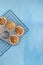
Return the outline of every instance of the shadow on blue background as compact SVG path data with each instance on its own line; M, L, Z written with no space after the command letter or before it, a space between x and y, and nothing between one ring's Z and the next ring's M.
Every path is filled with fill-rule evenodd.
M43 65L43 1L41 0L0 0L0 16L6 12L6 10L12 9L11 10L24 22L22 23L26 23L24 24L29 28L29 32L25 35L24 36L21 41L19 45L18 46L14 46L7 51L4 55L0 57L0 65Z

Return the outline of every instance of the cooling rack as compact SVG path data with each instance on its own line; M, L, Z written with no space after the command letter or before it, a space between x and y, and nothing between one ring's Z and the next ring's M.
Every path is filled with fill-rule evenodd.
M1 15L3 16L10 20L14 21L14 22L19 24L23 26L25 30L25 34L24 32L25 35L29 30L25 24L18 18L12 10L8 10L5 14ZM0 40L0 56L2 56L8 49L12 47L12 45L7 42L6 42L1 39Z

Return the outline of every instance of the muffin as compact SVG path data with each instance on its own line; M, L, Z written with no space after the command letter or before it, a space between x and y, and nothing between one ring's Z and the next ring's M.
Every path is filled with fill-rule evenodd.
M24 28L20 26L18 26L15 28L15 32L18 36L23 35L24 31Z
M11 21L9 21L6 25L7 30L13 30L15 26L15 23Z
M0 17L0 25L5 25L7 21L8 20L4 17Z
M0 26L0 34L2 32L2 28Z
M15 36L17 35L13 35L11 36L10 36L9 40L12 45L17 45L19 41L19 37Z

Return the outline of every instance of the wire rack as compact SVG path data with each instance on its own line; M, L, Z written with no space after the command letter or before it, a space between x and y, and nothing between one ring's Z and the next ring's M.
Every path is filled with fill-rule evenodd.
M2 56L11 46L12 48L12 45L6 42L1 39L0 42L0 56Z
M26 27L26 26L15 14L10 10L9 10L3 15L1 15L9 19L10 20L15 21L15 23L18 23L24 27L25 31L24 35L25 34L30 30ZM12 48L12 45L6 42L1 39L0 40L0 56L2 56L11 46Z

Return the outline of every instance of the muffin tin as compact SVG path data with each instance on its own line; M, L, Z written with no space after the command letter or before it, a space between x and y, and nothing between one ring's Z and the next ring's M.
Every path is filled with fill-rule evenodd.
M0 17L1 20L3 18L3 20L6 19L7 22L6 22L6 24L4 24L3 26L0 24L2 29L2 32L0 33L0 38L9 43L11 43L12 45L17 45L21 38L21 37L24 33L25 32L24 28L20 25L19 24L15 23L15 21L14 22L12 20L9 20L8 18L5 18L5 17ZM4 21L0 21L1 22L3 23ZM11 36L13 37L10 39ZM18 32L16 33L16 32ZM19 41L18 40L19 39ZM15 42L15 41L17 41ZM15 30L16 30L16 31ZM14 36L15 36L15 37ZM16 42L17 42L17 43Z
M29 30L25 24L14 14L11 10L8 10L5 14L0 17L5 17L7 20L7 22L12 21L16 24L16 27L19 26L23 27L24 31L24 33L22 35L18 36L14 31L15 29L11 31L7 30L5 25L7 24L3 25L5 26L0 26L0 28L2 28L0 35L0 40L1 38L0 43L1 43L0 46L0 56L4 54L11 46L12 48L13 43L12 45L9 41L9 37L13 35L15 35L19 37L19 42L17 43L19 43L23 35L27 33Z

